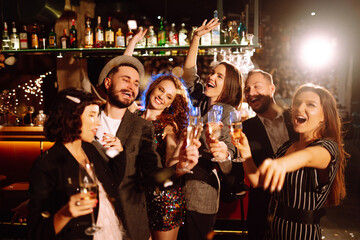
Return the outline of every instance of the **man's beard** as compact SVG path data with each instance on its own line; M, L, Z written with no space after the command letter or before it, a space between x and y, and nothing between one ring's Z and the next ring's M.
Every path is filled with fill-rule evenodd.
M114 91L114 89L113 85L110 85L110 87L108 91L108 96L109 102L110 104L115 106L119 108L126 108L130 106L133 102L134 101L132 101L128 103L121 102L117 95L116 96L116 91Z
M272 100L270 96L262 95L261 94L261 98L260 101L264 101L263 102L260 107L256 108L258 109L253 109L257 114L261 114L265 113L268 109Z

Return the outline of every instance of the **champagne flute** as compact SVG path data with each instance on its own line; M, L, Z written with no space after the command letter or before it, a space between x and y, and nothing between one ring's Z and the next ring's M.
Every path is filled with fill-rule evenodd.
M232 136L232 138L237 142L235 143L239 143L241 137L242 127L242 111L235 111L237 110L230 112L230 132ZM244 162L245 160L245 159L241 157L238 150L237 151L237 157L231 161L236 162Z
M203 121L199 107L194 107L191 111L189 119L189 123L187 127L186 142L186 147L187 147L193 144L193 140L195 139L199 140L203 127ZM178 169L178 171L189 173L193 173L194 172L189 169L188 168L188 162L186 162L186 164L184 168Z
M222 112L223 110L222 106L214 105L211 110L208 114L208 129L210 137L215 140L219 140L219 139L221 136L221 132L222 126L221 122ZM215 157L211 159L211 161L216 162L222 162L227 160L222 160L216 159Z
M98 188L97 181L93 165L92 163L86 163L85 166L80 165L79 168L79 178L80 192L83 193L87 193L92 192L91 198L95 199L97 198ZM85 234L90 236L91 235L95 235L95 233L102 229L101 228L101 227L96 225L94 217L94 212L92 212L91 215L92 225L85 230Z

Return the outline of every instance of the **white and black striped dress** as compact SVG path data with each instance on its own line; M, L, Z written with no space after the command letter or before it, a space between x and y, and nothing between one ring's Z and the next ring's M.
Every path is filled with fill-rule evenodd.
M328 150L331 155L331 160L327 169L328 171L328 181L325 185L320 183L318 180L318 170L314 168L302 168L296 171L287 174L284 184L283 189L279 192L274 193L273 197L277 199L279 203L292 208L307 210L319 210L324 204L328 196L339 165L339 149L337 143L331 140L325 139L319 139L310 144L308 147L313 146L321 146ZM270 224L270 228L266 239L291 240L299 239L304 240L310 239L312 240L321 239L321 232L319 224L303 224L286 220L278 217L275 215L274 221ZM276 155L278 157L284 156L284 155L293 142L289 141L282 146L278 151Z

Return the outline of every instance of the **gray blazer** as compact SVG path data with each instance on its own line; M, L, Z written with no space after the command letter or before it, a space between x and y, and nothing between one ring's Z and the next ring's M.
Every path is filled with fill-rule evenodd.
M118 189L121 206L121 210L120 217L123 223L129 238L132 240L141 240L148 239L150 235L146 206L146 202L143 187L145 183L152 179L152 176L158 172L161 167L160 158L156 151L156 145L153 138L154 130L152 123L145 120L127 110L126 110L116 135L120 140L125 150L112 159L108 159L110 168L114 173L120 182ZM98 147L98 149L102 147L98 142L94 144Z
M215 168L220 169L216 163L211 162L212 154L207 152L208 147L206 143L205 131L203 131L200 138L201 146L199 149L199 153L201 156L197 165L193 169L194 174L189 174L185 175L186 181L184 190L187 203L187 210L194 211L205 214L216 214L218 210L219 205L220 183ZM199 82L199 78L196 74L196 68L184 69L184 74L183 78L189 91L194 106L200 106L204 124L206 124L208 120L207 114L208 110L208 98L203 93L203 85ZM221 136L219 140L224 142L227 146L232 159L235 153L235 148L231 142L229 124L229 119L230 111L235 110L232 106L222 103L215 104L223 107L223 112L221 120L224 125L221 131Z

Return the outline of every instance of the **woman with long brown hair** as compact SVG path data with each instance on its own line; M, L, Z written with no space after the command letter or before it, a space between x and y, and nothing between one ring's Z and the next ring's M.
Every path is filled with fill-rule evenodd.
M292 106L292 118L294 129L299 135L299 139L287 141L278 151L274 160L268 158L257 168L252 159L251 152L245 134L243 134L237 147L246 160L243 164L245 172L254 188L261 186L273 192L269 207L269 219L270 227L267 237L269 239L321 239L320 218L324 215L323 205L338 205L346 194L344 176L347 154L343 147L343 141L341 133L341 122L334 98L329 91L321 87L307 84L300 87L294 95Z

